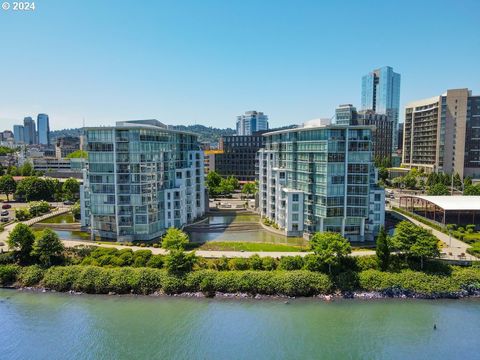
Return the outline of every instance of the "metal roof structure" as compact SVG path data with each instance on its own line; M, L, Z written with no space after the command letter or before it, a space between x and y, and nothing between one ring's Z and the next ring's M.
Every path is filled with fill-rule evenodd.
M429 202L447 211L480 211L480 196L465 196L461 195L445 196L420 196L409 196L412 198L418 198Z

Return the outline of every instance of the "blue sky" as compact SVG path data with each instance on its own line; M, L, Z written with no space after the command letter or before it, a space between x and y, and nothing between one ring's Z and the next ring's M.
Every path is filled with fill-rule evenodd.
M448 88L467 87L480 94L480 1L470 0L434 1L283 1L237 0L229 1L95 1L37 0L35 11L27 13L0 10L0 67L0 128L9 128L27 116L43 112L50 114L51 128L81 127L83 117L87 125L112 124L117 120L156 118L168 124L201 124L218 127L234 127L236 115L248 110L263 111L270 116L271 127L300 123L311 118L332 116L339 103L353 103L359 107L361 76L378 66L389 65L402 74L401 103L440 94Z

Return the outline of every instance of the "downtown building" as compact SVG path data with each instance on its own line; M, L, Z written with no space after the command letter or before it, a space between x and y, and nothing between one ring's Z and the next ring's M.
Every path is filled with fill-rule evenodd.
M393 122L392 133L392 153L398 149L397 134L399 123L400 95L400 84L401 78L400 74L394 72L390 66L386 66L377 69L362 77L361 109L364 111L371 111L377 114L386 115Z
M256 178L257 152L264 147L264 137L261 135L266 131L262 131L246 136L225 136L220 139L219 144L219 151L214 154L214 170L223 177L227 177L232 176L236 178L241 182L254 182Z
M405 111L403 150L402 164L408 168L424 169L427 173L436 172L442 172L448 174L459 174L461 178L468 177L480 179L480 96L472 96L471 90L465 89L451 89L441 95L407 104Z
M172 130L157 120L129 121L117 122L115 127L85 128L86 146L88 157L81 194L82 227L89 228L93 237L116 239L118 241L148 241L159 237L170 227L180 228L205 214L205 194L203 160L203 153L200 149L196 134Z
M24 126L23 124L24 132L24 143L27 145L33 145L37 143L36 128L35 121L30 117L25 117L24 120Z
M38 144L47 146L50 145L50 133L49 120L49 116L46 114L38 114L37 118L38 136Z
M387 115L379 114L369 110L357 112L356 108L350 104L343 104L336 108L336 125L368 125L373 126L372 139L373 153L374 159L382 160L387 159L391 164L392 160L392 148L393 122Z
M331 125L328 120L313 120L297 128L265 133L265 148L259 151L259 209L261 216L273 220L287 236L308 236L316 232L332 231L340 233L351 241L372 241L384 222L385 213L384 206L385 197L383 189L375 185L377 180L373 161L372 142L373 126L357 125Z
M244 115L237 116L236 129L236 135L243 136L249 136L258 131L268 130L268 116L262 112L252 111L246 111Z

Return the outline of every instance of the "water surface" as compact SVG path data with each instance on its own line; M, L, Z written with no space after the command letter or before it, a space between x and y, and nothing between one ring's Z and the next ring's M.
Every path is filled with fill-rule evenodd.
M480 326L480 303L479 299L463 300L381 300L375 301L345 300L328 303L317 300L298 299L286 304L279 300L230 300L169 298L31 293L0 289L0 336L2 347L0 358L11 359L253 359L467 359L478 358ZM433 324L437 324L437 330L433 330Z

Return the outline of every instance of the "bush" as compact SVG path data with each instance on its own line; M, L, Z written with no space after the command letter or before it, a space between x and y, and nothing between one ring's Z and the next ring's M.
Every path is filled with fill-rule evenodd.
M76 279L82 268L81 266L69 266L67 267L52 267L47 270L44 275L43 279L41 283L46 288L58 291L67 291L71 290Z
M233 258L228 261L228 266L230 270L248 270L249 268L249 260L244 258Z
M262 258L262 265L264 270L271 271L276 269L277 267L277 263L275 259L271 257L266 257Z
M48 202L44 201L36 201L32 202L29 202L28 207L31 217L36 217L49 212L50 210L50 206Z
M285 257L281 257L279 264L278 269L283 270L299 270L303 268L304 262L302 257L300 256L283 256Z
M20 267L17 265L9 264L11 265L0 265L0 286L7 286L13 284L16 280L17 275L20 271Z
M362 271L372 269L378 269L378 260L376 255L373 255L369 256L356 256L355 259L356 266L358 270Z
M259 255L255 254L255 255L250 256L249 260L250 268L253 270L262 270L263 268L263 264L262 259Z
M343 292L351 292L359 288L359 276L357 272L351 271L345 271L347 272L343 272L336 276L335 281L335 285L337 288Z
M305 256L304 261L304 269L310 271L319 272L324 271L326 270L326 266L321 260L319 256L314 254L309 254Z
M158 268L158 269L162 268L164 264L165 258L163 255L155 255L151 256L146 265L151 268Z
M34 266L22 267L18 275L17 282L20 286L32 286L36 285L42 281L45 271L41 267L37 265L32 265Z
M15 209L15 218L19 221L24 221L28 220L32 217L28 210L29 209L24 209L19 208Z
M13 252L12 251L8 251L10 252L0 253L0 265L11 264L15 263L15 257Z

